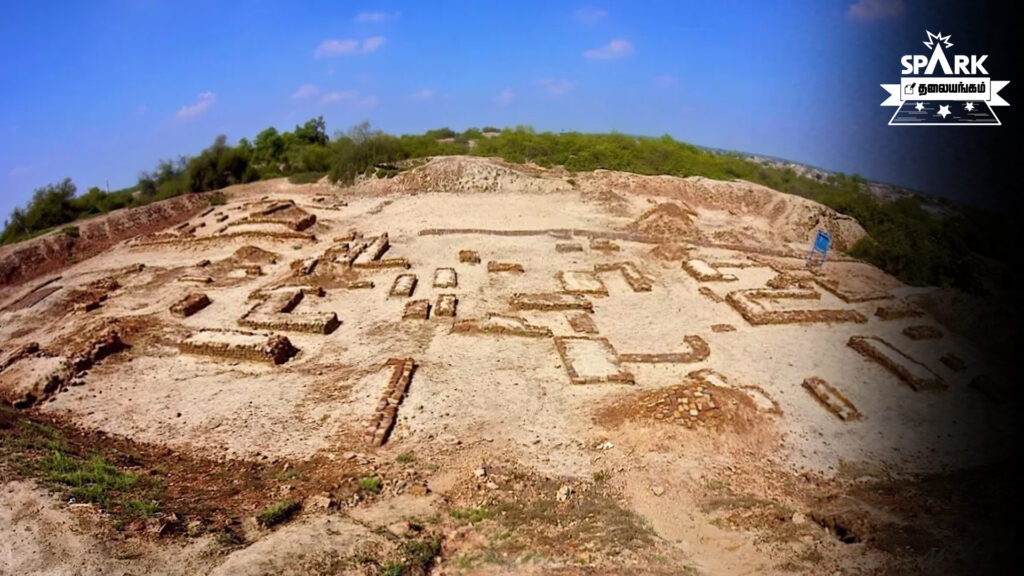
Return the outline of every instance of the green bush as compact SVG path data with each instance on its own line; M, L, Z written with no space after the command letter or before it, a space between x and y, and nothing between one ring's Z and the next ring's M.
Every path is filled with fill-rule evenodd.
M301 507L300 503L296 501L277 501L265 508L257 514L256 519L260 525L269 528L290 520L297 514Z
M373 493L379 493L382 488L382 482L380 478L375 476L361 478L359 481L359 487L361 491Z
M72 238L80 238L80 229L76 226L67 226L60 229L59 233L63 234Z

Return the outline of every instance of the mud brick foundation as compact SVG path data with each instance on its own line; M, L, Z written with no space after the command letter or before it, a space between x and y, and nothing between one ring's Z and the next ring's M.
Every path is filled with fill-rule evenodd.
M477 251L471 250L460 250L458 254L460 263L474 264L478 264L482 261Z
M489 273L511 272L512 273L524 273L524 269L522 265L518 263L516 263L489 261L487 265L487 269Z
M556 252L560 253L564 253L583 252L583 247L581 244L572 242L567 242L563 243L556 243L555 248Z
M383 255L390 247L388 233L385 232L373 239L359 255L353 259L352 263L353 267L365 267L372 262L380 260Z
M572 337L555 337L555 344L572 384L617 383L624 383L631 384L635 383L633 375L621 367L619 356L608 340L604 338Z
M578 333L595 334L598 332L596 324L590 314L584 313L576 313L572 314L568 314L567 319L572 329Z
M855 303L889 299L893 298L893 295L885 291L872 289L860 290L852 290L844 287L840 281L825 275L816 275L815 280L817 284L843 301L849 303Z
M716 303L720 303L725 300L710 288L706 286L701 286L698 291L702 295Z
M733 332L737 329L733 325L729 324L715 324L710 326L713 333L718 333Z
M618 262L607 264L597 264L593 267L596 273L606 272L619 271L623 276L634 292L646 292L652 290L652 281L644 275L634 263L630 262Z
M596 272L582 271L560 271L555 275L562 287L563 292L570 294L592 295L607 296L608 290L598 276Z
M723 274L704 261L699 259L693 259L682 262L682 268L695 279L702 282L720 281L721 282L736 281L737 277L731 274Z
M593 304L586 298L578 294L556 293L515 293L509 301L513 310L530 310L549 311L578 310L593 311Z
M726 301L735 309L752 325L829 322L846 322L865 323L868 319L858 311L850 309L771 310L755 300L770 300L798 299L811 300L820 298L820 293L812 290L789 289L781 290L769 290L756 289L731 292L726 297Z
M363 263L357 263L353 264L353 268L366 269L403 268L404 269L408 269L412 266L407 259L403 257L398 257L394 258L390 258L370 261Z
M238 331L209 329L200 331L179 342L178 347L181 352L186 353L278 364L284 363L298 352L286 337L281 336Z
M452 328L450 333L513 335L527 337L552 337L552 331L546 327L533 325L521 317L496 314L490 314L486 319L472 319L456 322Z
M175 316L182 318L190 316L198 312L208 306L211 302L206 293L190 293L182 299L177 302L170 307L170 312Z
M881 305L876 309L875 316L883 320L890 320L908 318L914 318L923 316L924 312L920 309L906 302L899 301L888 304Z
M389 359L384 367L392 367L392 375L375 409L364 434L364 441L368 444L374 446L381 446L386 443L395 424L399 408L407 393L413 375L417 366L412 358L403 359Z
M267 330L305 332L319 334L330 334L342 324L334 312L310 313L293 313L293 311L303 299L306 291L297 287L293 289L281 289L263 294L263 300L251 308L237 323L241 326L257 329Z
M830 411L843 421L849 421L858 419L862 416L849 399L830 384L821 378L815 377L808 377L802 383L803 387L809 391L811 395Z
M417 283L417 277L412 274L401 274L396 277L389 291L389 296L394 297L411 297L415 290Z
M916 325L906 327L901 331L904 335L913 340L937 339L942 337L943 333L939 328L929 325Z
M852 336L847 343L850 347L886 368L908 384L916 391L927 389L945 388L946 384L925 365L910 357L881 338L869 336Z
M940 358L940 362L954 372L961 372L966 370L966 364L963 359L951 352L943 354Z
M458 284L458 279L456 271L452 268L439 268L435 270L433 281L433 287L442 289L455 288Z
M590 249L603 252L616 252L620 250L619 245L606 238L595 238L591 238L589 245Z
M444 294L439 294L434 307L434 317L455 317L458 300L457 296L454 294L446 293Z
M208 276L182 276L177 279L178 282L188 283L203 284L209 284L214 282L213 278Z
M425 320L429 318L430 309L431 307L427 299L418 299L409 301L405 305L402 316L403 320Z
M690 347L690 351L679 353L659 353L655 354L639 353L624 353L619 356L621 362L632 363L691 363L700 362L706 359L710 354L710 348L704 339L697 335L688 335L683 338L685 344Z
M375 286L373 282L369 280L357 280L349 282L345 287L350 290L361 289L371 289Z
M342 324L334 312L324 312L322 313L291 313L271 314L251 313L238 320L240 326L256 329L312 333L317 334L330 334Z

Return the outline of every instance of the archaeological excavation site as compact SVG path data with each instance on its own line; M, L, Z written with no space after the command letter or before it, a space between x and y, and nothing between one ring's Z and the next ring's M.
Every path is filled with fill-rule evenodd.
M1013 449L997 440L1018 417L1007 409L1008 380L933 288L912 287L846 252L867 233L858 221L817 203L751 183L607 171L575 172L478 157L449 155L402 166L393 176L359 178L351 187L273 179L116 211L79 222L75 238L53 233L0 247L0 538L6 543L0 574L759 574L928 574L937 566L970 567L994 547L983 516L1009 479L989 468ZM829 232L833 246L822 266L806 264L817 231Z

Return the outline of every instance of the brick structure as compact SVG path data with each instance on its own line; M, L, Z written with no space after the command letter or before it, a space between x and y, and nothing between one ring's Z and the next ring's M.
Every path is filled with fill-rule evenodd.
M374 446L382 446L388 439L397 419L398 410L407 393L414 373L417 367L412 358L398 359L393 358L388 360L385 367L392 367L392 375L377 405L365 431L364 440L367 444Z
M191 293L172 305L170 309L171 314L178 317L183 318L190 316L198 312L208 306L211 302L207 295L204 293L195 292L197 293Z

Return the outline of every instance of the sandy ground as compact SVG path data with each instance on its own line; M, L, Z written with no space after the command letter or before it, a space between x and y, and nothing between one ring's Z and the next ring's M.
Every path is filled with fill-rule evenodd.
M30 308L0 313L2 350L30 341L57 348L85 323L107 318L137 318L142 326L130 349L89 369L81 384L59 392L32 410L111 434L212 459L301 460L375 450L361 442L364 428L390 375L387 359L413 357L418 367L382 457L413 451L422 459L434 454L453 469L471 470L490 455L547 476L583 480L610 469L624 506L645 518L666 547L706 574L767 574L811 544L800 540L790 547L766 545L755 530L720 528L700 506L695 491L730 470L756 475L757 464L794 477L806 473L835 478L844 462L868 462L896 476L968 466L993 458L988 436L1009 427L1010 420L967 383L986 369L982 354L972 343L947 330L940 340L913 341L900 332L909 325L940 325L930 316L884 321L873 315L880 301L848 303L816 285L820 300L770 300L770 309L851 309L865 314L867 323L750 325L729 305L699 292L704 286L720 297L736 290L763 288L784 267L802 266L792 229L772 237L772 215L741 205L732 214L721 198L693 209L695 232L686 259L743 264L716 270L737 280L700 282L683 269L680 259L666 260L651 254L657 239L620 236L612 253L591 249L585 236L570 240L543 231L559 229L625 234L649 208L667 200L664 183L649 196L622 188L611 205L592 193L597 176L584 176L585 186L525 184L519 192L505 174L498 189L388 193L385 181L348 190L274 182L229 189L229 204L190 223L203 223L192 240L167 243L125 242L61 272L60 290ZM192 557L215 574L277 573L308 545L341 550L374 539L372 531L343 515L306 517L225 558L212 554L203 540L171 545L148 544L126 561L107 551L103 534L83 525L82 515L23 482L8 482L0 511L2 573L105 573L128 567L135 573L190 573ZM325 296L307 295L294 312L335 311L342 325L329 334L282 332L301 352L283 365L181 354L174 343L201 328L240 329L236 321L253 306L250 292L283 284L324 284ZM754 385L761 408L752 432L689 430L671 422L638 421L612 426L598 417L601 409L682 381L692 371L707 368L721 374L733 389ZM449 332L454 321L485 317L491 313L517 315L562 337L605 337L618 355L685 352L684 336L698 335L710 345L710 357L696 363L614 363L592 345L577 346L578 371L602 375L626 369L636 382L573 385L552 338ZM310 240L255 236L218 239L222 213L234 221L275 200L290 200L317 217ZM323 260L311 277L297 277L290 264L319 256L352 230L370 238L387 231L391 246L384 258L406 258L411 268L347 269ZM847 346L850 336L877 336L929 368L949 386L939 391L915 391L890 371ZM580 335L570 327L566 311L510 311L512 294L590 290L602 285L608 295L588 294L598 334ZM458 295L457 317L401 320L406 299L387 296L393 280L404 272L419 279L412 298L433 301L444 292ZM849 288L877 290L898 300L912 292L878 270L837 256L824 270ZM143 271L120 274L120 287L95 312L74 311L63 298L69 291L134 264L145 264ZM846 423L829 412L800 385L811 375L825 379L848 397L864 418ZM866 572L884 562L881 551L852 551L835 541L817 547L829 566L855 565ZM788 260L714 241L714 231L749 230L772 249L796 254ZM277 254L277 263L262 263L262 276L245 276L229 259L242 246L256 246ZM600 284L589 279L595 265L632 261L654 284L648 292L635 292L618 271L597 272ZM184 320L169 314L170 305L196 290L207 293L213 304ZM458 287L434 288L435 269L454 268ZM522 264L524 273L486 271L490 260ZM953 351L969 368L956 374L938 360ZM373 289L345 289L345 274L374 282ZM0 309L32 288L27 285L4 291ZM557 253L554 245L568 240L585 246L582 252ZM482 264L460 264L458 251L477 250ZM210 284L178 283L177 277L211 275ZM228 228L283 231L284 225L255 224ZM443 469L431 489L444 495ZM485 231L535 231L524 235L494 235ZM324 208L318 196L348 205ZM748 478L736 484L769 491ZM736 331L713 332L716 324L730 324ZM696 195L689 184L677 198ZM476 231L437 234L445 228ZM594 451L604 441L615 448Z

